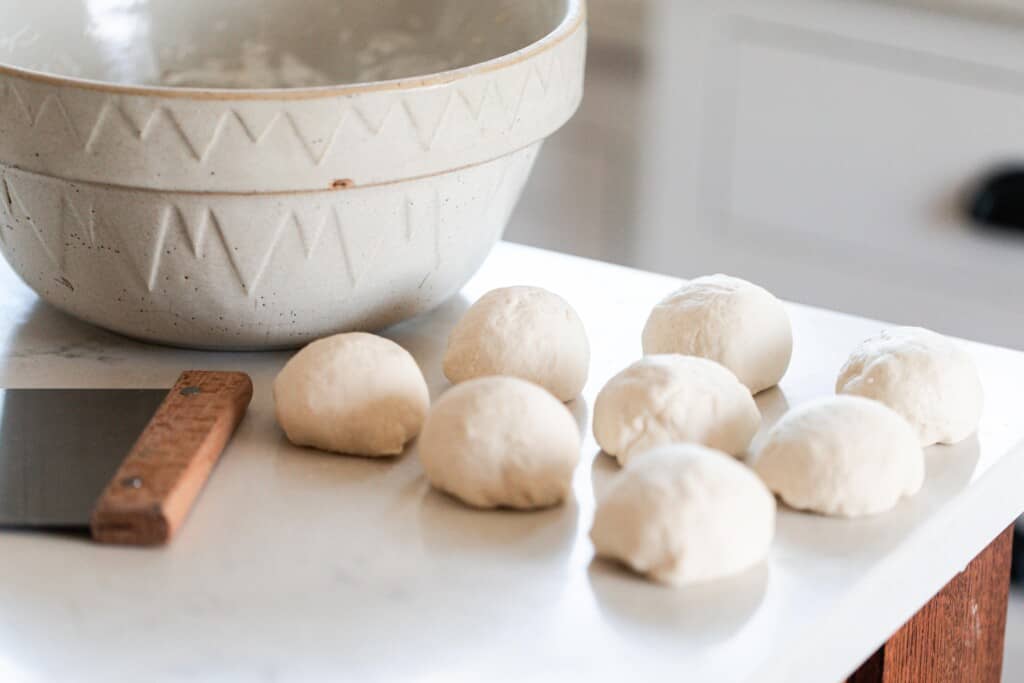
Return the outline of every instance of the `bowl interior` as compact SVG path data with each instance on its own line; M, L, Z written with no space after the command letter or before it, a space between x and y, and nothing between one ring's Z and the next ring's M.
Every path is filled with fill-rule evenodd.
M63 0L58 11L48 1L0 0L0 63L57 75L122 84L220 88L275 88L323 86L388 80L429 74L483 62L522 49L555 30L568 13L572 0Z

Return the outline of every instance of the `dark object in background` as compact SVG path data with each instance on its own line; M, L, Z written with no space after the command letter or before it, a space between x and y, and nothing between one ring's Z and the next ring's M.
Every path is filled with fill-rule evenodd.
M1024 166L1004 166L994 170L982 180L969 199L967 209L970 218L977 223L985 226L1013 232L1024 236ZM1011 577L1012 584L1024 585L1024 517L1014 526Z
M1024 585L1024 524L1019 520L1014 528L1011 574L1011 582L1015 584Z
M1024 166L1008 166L997 169L985 177L969 199L968 211L971 218L976 222L983 225L1018 232L1024 236Z

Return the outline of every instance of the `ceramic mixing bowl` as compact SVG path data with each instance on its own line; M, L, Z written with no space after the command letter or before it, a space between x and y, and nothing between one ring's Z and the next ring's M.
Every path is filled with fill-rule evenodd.
M67 0L56 13L47 3L0 0L0 250L18 274L46 300L79 318L131 336L176 345L217 348L287 348L336 331L379 328L434 307L462 287L501 235L544 139L571 118L582 96L586 33L584 0Z

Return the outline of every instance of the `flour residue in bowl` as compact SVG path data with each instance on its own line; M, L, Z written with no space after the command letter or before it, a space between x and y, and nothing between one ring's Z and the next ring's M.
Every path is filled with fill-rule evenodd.
M434 73L451 69L468 62L464 51L441 53L435 50L432 54L423 50L423 39L419 34L408 31L392 30L373 35L364 47L355 52L355 82L365 82L397 79L415 74Z
M254 41L247 41L242 44L240 60L229 60L221 58L209 58L190 68L164 70L161 76L161 85L179 87L222 88L230 89L249 88L291 88L325 86L332 84L332 79L325 73L308 65L294 55L287 53L273 54L268 46Z
M272 50L268 45L255 41L247 41L242 44L240 57L235 59L218 57L206 58L186 68L166 68L161 72L160 84L165 86L233 89L248 88L258 89L314 87L397 79L417 74L440 72L461 66L468 60L465 51L424 50L422 35L411 31L393 30L374 34L349 53L344 73L332 74L310 65L294 54ZM174 57L168 61L189 62L189 48L179 46ZM341 43L354 42L351 35L341 34ZM477 41L471 40L469 47L474 47Z

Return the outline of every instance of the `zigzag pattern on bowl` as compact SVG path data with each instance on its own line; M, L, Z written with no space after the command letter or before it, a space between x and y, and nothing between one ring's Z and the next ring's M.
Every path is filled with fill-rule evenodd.
M525 183L540 143L492 162L418 180L350 190L254 195L155 192L65 181L8 167L0 167L0 250L22 278L49 302L88 321L135 336L183 345L241 348L292 346L341 329L372 329L434 307L462 286L497 241Z
M329 188L335 180L349 179L359 186L412 178L487 161L545 138L570 118L581 100L587 32L582 24L574 33L537 56L448 82L411 88L369 90L346 95L299 99L196 99L155 95L124 95L0 74L0 163L44 174L81 181L179 191L246 192ZM266 174L266 159L274 159L276 174Z

